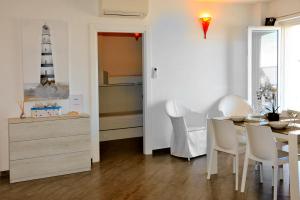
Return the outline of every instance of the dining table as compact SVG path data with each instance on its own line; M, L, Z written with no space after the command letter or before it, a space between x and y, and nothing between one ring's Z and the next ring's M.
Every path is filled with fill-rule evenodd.
M298 147L298 138L300 134L300 120L292 120L289 126L283 129L272 129L272 133L274 138L288 142L289 165L290 185L290 200L300 200L299 178ZM236 128L241 130L242 128L246 132L245 128L246 124L250 124L262 126L268 126L268 121L261 119L260 120L254 119L247 119L241 122L234 122ZM213 139L212 137L214 129L213 128L212 119L216 118L207 119L207 130L208 134L207 143L207 159L209 164L210 157L210 153ZM215 150L212 163L212 169L211 174L218 174L217 160L217 156L218 152ZM230 120L230 118L224 117L218 117L215 119L226 120ZM289 120L288 118L284 120Z

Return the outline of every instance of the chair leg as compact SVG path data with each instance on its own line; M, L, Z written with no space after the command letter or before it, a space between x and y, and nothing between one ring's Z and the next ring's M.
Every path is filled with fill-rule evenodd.
M255 167L254 168L256 171L259 170L259 162L257 161L255 161Z
M210 163L208 163L208 167L207 174L208 172L207 176L208 181L209 180L211 175L212 165L214 157L213 158L214 154L214 149L211 149L209 158L210 158L208 162Z
M190 162L190 157L186 158L188 159L188 162Z
M241 192L244 192L245 190L245 186L247 174L248 164L249 160L247 154L247 152L245 157L243 169L242 181L241 188Z
M236 174L236 157L234 155L233 160L233 174Z
M279 180L284 180L283 167L283 165L279 166L279 170L278 168L279 172Z
M235 175L236 178L235 183L235 190L238 191L239 177L239 155L237 154L235 158L235 172L236 170Z
M272 187L274 187L274 181L275 183L274 178L274 167L272 165Z
M259 164L260 170L259 168L260 172L260 183L263 183L263 163L261 163Z
M277 200L277 196L278 184L278 166L276 166L278 165L274 166L274 173L273 177L274 176L273 180L274 180L273 197L273 200Z

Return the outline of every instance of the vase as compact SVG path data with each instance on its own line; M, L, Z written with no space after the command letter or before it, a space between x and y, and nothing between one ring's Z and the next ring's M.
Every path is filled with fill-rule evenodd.
M279 114L277 113L268 113L267 115L267 119L270 121L279 121Z
M21 112L20 117L20 119L24 119L25 117L25 113L23 112Z

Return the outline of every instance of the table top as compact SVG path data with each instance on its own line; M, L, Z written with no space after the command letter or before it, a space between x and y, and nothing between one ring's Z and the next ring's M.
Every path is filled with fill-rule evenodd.
M291 134L300 135L300 119L296 119L294 124L294 120L289 118L285 118L282 120L291 120L291 124L286 128L282 129L277 129L271 128L272 130L272 132L286 135ZM259 120L261 121L256 121L249 119L244 120L246 121L240 122L235 122L233 123L237 126L245 127L247 123L248 124L264 126L269 126L268 121L264 119ZM230 120L230 118L226 117L219 117L215 119L219 119Z

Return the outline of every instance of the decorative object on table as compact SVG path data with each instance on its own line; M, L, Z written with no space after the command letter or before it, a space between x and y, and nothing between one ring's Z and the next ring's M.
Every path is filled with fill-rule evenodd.
M262 106L266 104L264 103L271 102L273 97L273 93L275 93L277 92L275 87L267 80L268 81L262 81L260 84L259 90L256 93L257 98L257 102L260 102L261 107Z
M289 110L287 112L288 116L292 118L293 120L293 126L296 126L296 119L298 115L298 112L297 111Z
M244 116L231 116L230 119L235 122L241 122L245 121L246 117Z
M56 21L27 20L23 22L22 31L22 42L23 52L22 59L24 86L24 101L34 101L54 99L68 99L69 95L69 84L68 61L68 28L66 22Z
M278 113L277 112L277 111L272 112L274 111L267 113L267 119L270 121L279 121L279 117L280 118Z
M274 26L276 21L276 18L274 17L268 17L270 18L266 18L265 21L265 26Z
M272 86L270 82L268 81L262 81L262 83L260 83L260 87L258 91L256 92L256 96L257 98L255 111L258 113L263 113L264 109L263 107L270 103L271 102L272 96Z
M262 105L262 101L264 88L260 87L260 88L256 93L256 98L257 96L256 103L255 105L254 103L253 109L256 113L260 113L261 114L263 110L262 107L263 107Z
M263 116L258 117L260 118L256 117L250 117L252 116L248 117L244 120L246 122L253 123L262 122L266 122L264 121L267 119L263 118Z
M270 121L269 124L272 128L277 129L284 129L289 125L289 121Z
M260 113L264 113L266 117L269 121L278 121L279 119L278 109L279 107L277 104L277 88L271 84L269 80L261 80L260 87L258 91L256 92L257 98L257 105L260 105L261 107L260 109L259 107Z
M62 114L62 107L60 106L56 103L52 104L45 104L47 105L41 104L35 104L35 106L31 108L31 115L33 118L42 117L46 117L57 116Z
M19 107L20 111L20 119L26 118L25 117L25 112L24 105L24 101L22 100L18 102Z
M277 104L276 98L277 94L277 89L273 87L271 90L272 96L272 98L270 100L270 105L265 107L268 112L267 113L267 119L270 121L279 121L279 115L278 111L279 107Z

